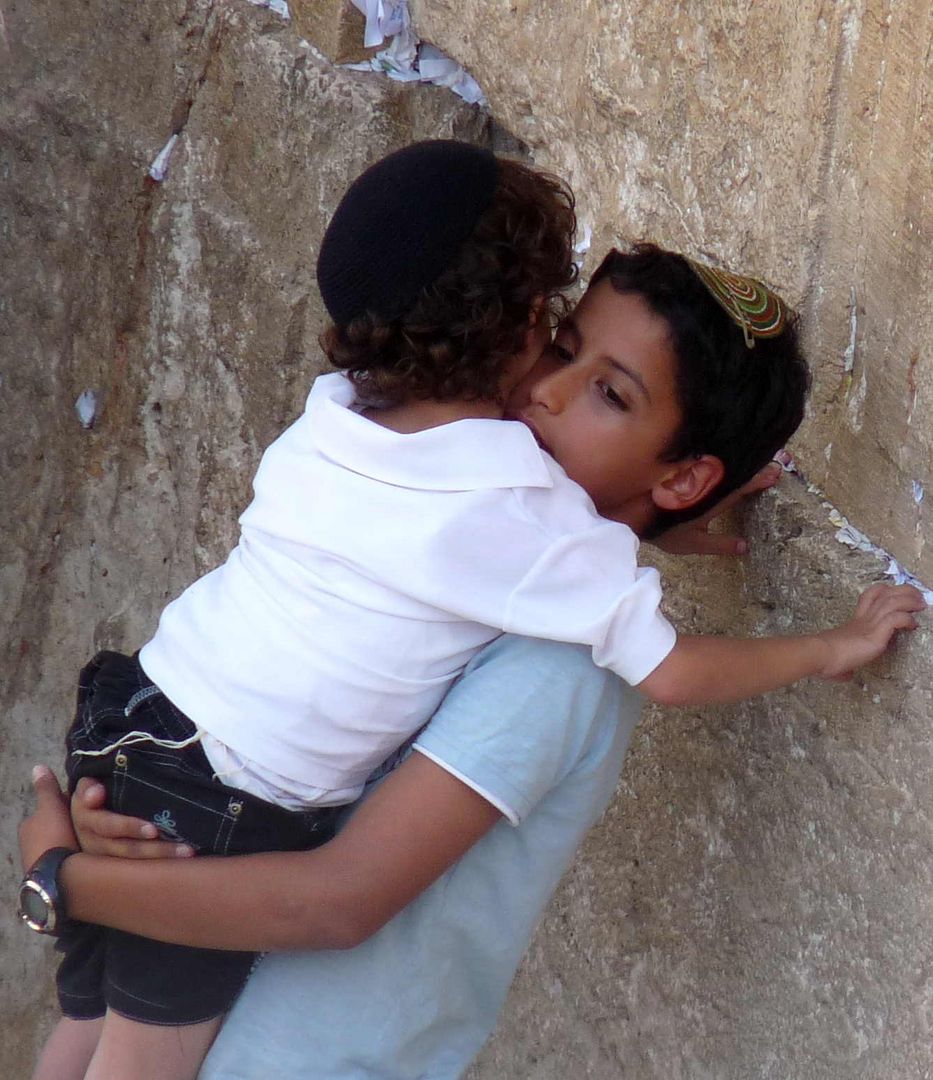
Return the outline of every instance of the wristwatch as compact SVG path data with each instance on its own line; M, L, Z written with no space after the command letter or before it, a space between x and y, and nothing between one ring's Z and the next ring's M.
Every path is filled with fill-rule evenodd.
M77 853L74 849L59 847L46 851L34 864L26 874L20 886L18 913L27 926L40 934L58 935L67 921L64 899L59 887L58 878L61 866L68 857Z

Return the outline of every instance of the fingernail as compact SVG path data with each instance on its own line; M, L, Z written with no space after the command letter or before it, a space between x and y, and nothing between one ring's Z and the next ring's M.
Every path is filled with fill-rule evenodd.
M153 824L145 824L140 828L141 835L145 838L156 838L158 835L158 830Z
M35 765L32 770L32 779L34 783L47 776L50 774L50 770L45 765Z
M748 543L743 539L741 539L736 542L736 550L737 554L742 555L746 554L748 550Z
M174 853L179 857L192 857L195 853L193 848L187 845L177 845Z

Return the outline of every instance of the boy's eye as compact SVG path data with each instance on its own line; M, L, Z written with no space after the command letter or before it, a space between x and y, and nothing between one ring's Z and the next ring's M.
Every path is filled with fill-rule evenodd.
M628 404L609 384L603 383L600 388L604 398L613 408L624 410L628 409Z

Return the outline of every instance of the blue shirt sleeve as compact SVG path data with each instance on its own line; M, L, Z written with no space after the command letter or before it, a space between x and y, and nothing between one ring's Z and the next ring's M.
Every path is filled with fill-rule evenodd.
M593 724L572 723L572 716L600 716L609 696L617 710L621 687L617 676L594 666L587 647L504 636L477 656L448 694L442 707L417 739L413 747L461 779L499 809L514 826L521 822L541 799L585 757L587 741L605 734L594 731ZM495 662L506 649L511 663Z

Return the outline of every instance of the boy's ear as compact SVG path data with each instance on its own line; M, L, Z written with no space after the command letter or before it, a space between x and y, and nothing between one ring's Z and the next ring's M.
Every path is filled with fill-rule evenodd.
M654 485L651 492L652 502L660 509L670 511L680 511L688 509L704 500L722 481L725 471L725 467L720 459L712 455L703 455L698 458L685 460L672 467L672 471Z

